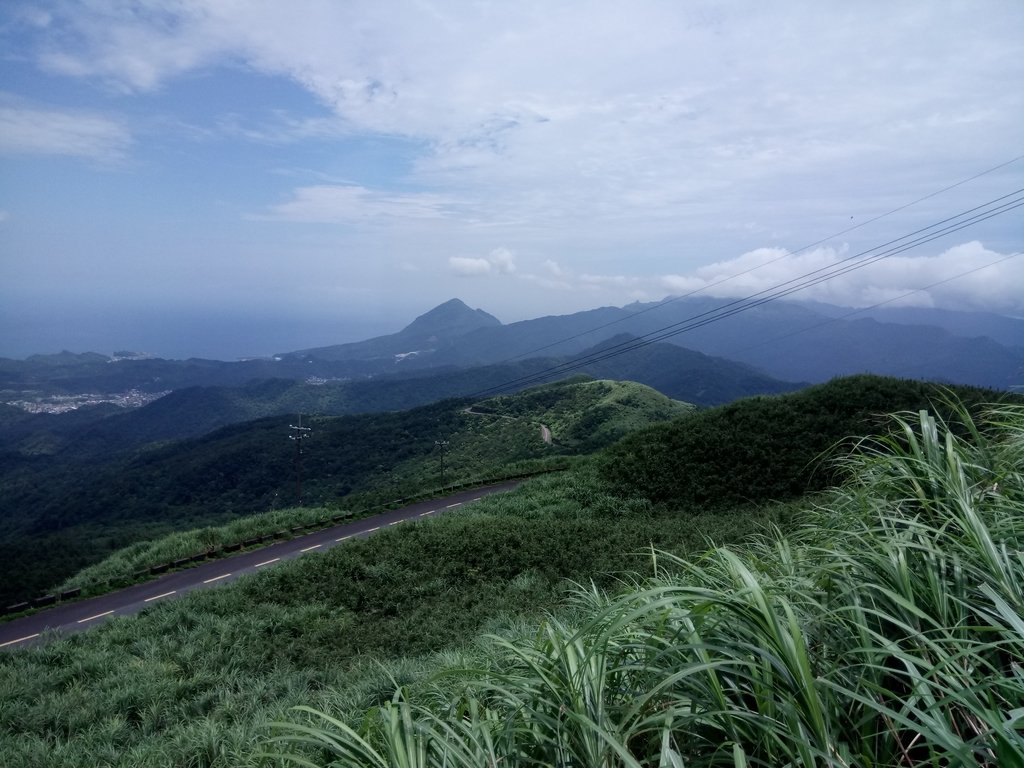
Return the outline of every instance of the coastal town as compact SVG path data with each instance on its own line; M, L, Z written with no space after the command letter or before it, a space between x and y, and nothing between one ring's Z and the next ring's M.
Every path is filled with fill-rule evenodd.
M169 391L155 392L146 392L136 389L130 389L124 392L112 394L85 393L79 394L59 394L45 395L28 392L6 393L9 399L2 401L7 405L19 408L30 413L40 413L59 414L85 407L106 404L110 404L127 409L141 407L169 393Z

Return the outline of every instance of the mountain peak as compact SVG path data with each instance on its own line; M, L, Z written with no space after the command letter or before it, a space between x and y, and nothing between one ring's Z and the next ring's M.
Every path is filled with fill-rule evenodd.
M481 309L472 309L457 297L441 304L418 317L402 330L399 335L420 337L435 336L451 337L465 334L482 327L501 326L501 321Z

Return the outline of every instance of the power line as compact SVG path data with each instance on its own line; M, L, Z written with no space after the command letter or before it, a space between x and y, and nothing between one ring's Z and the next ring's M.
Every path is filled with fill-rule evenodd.
M289 425L289 429L293 432L289 437L294 442L296 450L294 459L296 479L297 506L302 507L302 461L303 449L302 445L303 441L311 436L312 431L310 428L302 426L302 416L299 414L297 425Z
M569 361L516 382L515 386L524 386L542 381L599 362L621 355L727 318L815 285L837 276L862 268L882 258L904 252L912 247L978 222L971 221L958 228L941 232L932 237L916 241L859 263L781 290L753 301L748 300L779 287L779 285L748 297L731 302L716 309L649 333L637 338L608 347L599 352ZM1024 205L1023 200L1013 207Z
M723 354L728 355L747 351L790 338L872 310L904 299L914 295L954 281L989 268L1022 255L1022 252L1018 251L986 264L912 290L900 295L872 305L855 309L849 312L813 325L754 344L730 350Z
M889 257L1013 210L1024 205L1024 187L885 243L850 256L835 264L819 268L745 297L731 301L714 309L690 317L604 349L486 389L471 396L478 397L513 387L528 386L641 348L754 308L833 278L865 267Z
M716 281L678 296L671 297L652 306L578 333L503 360L497 364L510 362L527 357L595 332L662 308L670 304L693 296L724 284L794 255L800 254L835 238L864 227L989 174L1024 159L1024 154L1010 159L909 202L791 251L787 250L778 256L748 269L723 277Z

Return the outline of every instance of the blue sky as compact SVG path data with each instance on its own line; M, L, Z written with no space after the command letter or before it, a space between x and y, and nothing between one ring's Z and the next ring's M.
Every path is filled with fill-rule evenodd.
M700 290L740 296L799 275L1024 186L1024 159L860 229L842 231L1024 153L1024 4L1012 1L887 3L623 2L368 2L223 0L30 2L8 0L0 15L0 355L131 348L163 355L232 358L344 341L396 330L420 313L454 295L507 321ZM987 264L1000 263L911 296L905 302L1024 315L1024 258L1003 258L1021 250L1024 230L1020 209L826 284L804 297L852 306L874 304Z

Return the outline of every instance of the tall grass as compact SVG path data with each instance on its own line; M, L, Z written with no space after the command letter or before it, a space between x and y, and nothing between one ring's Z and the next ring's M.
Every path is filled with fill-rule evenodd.
M794 536L765 538L741 554L721 547L692 562L664 554L654 554L654 576L612 596L581 586L574 599L575 620L549 619L533 632L491 637L485 663L451 670L427 690L397 688L392 700L345 721L308 708L281 730L271 747L293 763L388 766L838 766L1024 766L1024 407L1004 405L978 425L961 409L952 425L923 412L896 416L891 434L863 442L844 462L854 479L807 513L806 525Z

